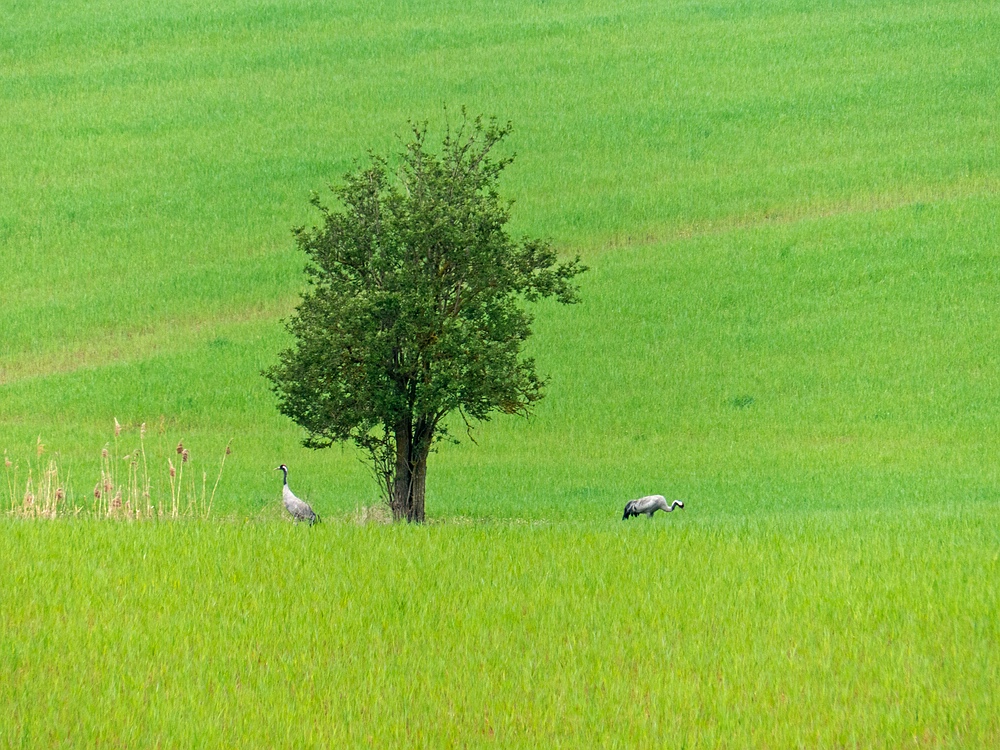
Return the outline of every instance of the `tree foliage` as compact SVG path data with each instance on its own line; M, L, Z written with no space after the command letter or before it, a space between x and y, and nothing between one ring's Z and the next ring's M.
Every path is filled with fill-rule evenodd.
M460 128L447 130L437 153L428 147L426 126L414 126L394 169L386 157L370 154L369 162L344 176L342 184L331 188L340 205L333 209L312 198L323 219L319 227L295 230L297 244L308 256L307 274L310 286L286 326L296 342L279 355L279 363L266 372L279 401L279 410L307 430L306 446L320 448L351 440L365 451L396 519L423 521L427 456L434 443L447 435L444 417L458 411L465 420L488 420L493 412L527 415L544 390L533 360L522 355L522 346L531 334L532 318L522 304L551 296L566 304L578 301L575 279L585 268L578 259L562 263L549 243L535 239L512 240L506 229L512 205L497 193L498 178L513 158L494 155L510 130L510 124L464 118Z

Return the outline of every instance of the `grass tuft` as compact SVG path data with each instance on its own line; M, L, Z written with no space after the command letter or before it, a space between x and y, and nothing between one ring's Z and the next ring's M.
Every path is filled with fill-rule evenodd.
M226 444L213 485L209 494L207 470L202 472L200 491L192 474L184 481L183 468L192 460L190 452L179 442L177 452L182 454L181 471L177 472L171 459L167 458L170 496L156 495L146 449L146 423L138 427L139 445L123 452L119 439L124 428L115 418L113 442L105 445L100 454L99 478L94 486L92 503L83 506L73 497L68 472L61 472L58 453L43 461L45 447L39 436L36 444L35 459L26 463L27 476L24 480L24 493L20 493L20 463L10 460L6 449L4 453L4 469L9 502L9 514L16 517L52 519L66 515L130 521L176 519L183 517L207 519L212 516L216 493L222 478L227 457L232 454L231 441Z

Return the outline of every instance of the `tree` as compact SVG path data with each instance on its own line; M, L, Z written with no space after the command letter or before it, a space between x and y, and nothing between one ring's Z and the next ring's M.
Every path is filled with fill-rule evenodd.
M447 128L438 153L428 149L426 125L414 126L393 170L387 158L370 153L370 162L345 175L342 184L331 188L341 205L332 211L314 195L312 203L323 215L320 227L295 229L296 243L308 256L308 288L286 326L296 341L265 374L278 398L280 411L307 430L306 447L319 448L351 440L365 452L395 520L423 521L428 454L436 442L449 436L445 417L458 411L471 435L471 420L487 421L494 412L527 415L543 394L544 383L521 348L531 334L532 318L521 304L550 296L565 304L578 301L577 275L586 270L578 258L562 263L549 243L535 239L512 240L506 229L512 204L499 196L496 183L512 157L498 158L494 153L511 128L480 117L469 121L464 114L458 130Z

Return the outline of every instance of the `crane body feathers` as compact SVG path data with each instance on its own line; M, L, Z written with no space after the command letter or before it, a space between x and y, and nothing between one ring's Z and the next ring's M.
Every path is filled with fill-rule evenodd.
M631 517L645 514L651 519L653 515L657 510L662 510L665 512L670 512L678 507L684 509L683 501L675 500L670 505L662 495L651 495L635 500L629 501L626 505L624 510L623 521Z
M320 521L319 517L308 504L297 497L290 489L287 482L287 466L283 464L275 470L282 470L284 475L283 494L283 505L296 522L302 521L306 521L311 525Z

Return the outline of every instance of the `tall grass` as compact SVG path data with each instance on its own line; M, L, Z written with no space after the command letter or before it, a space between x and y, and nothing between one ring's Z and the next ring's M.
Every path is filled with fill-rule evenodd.
M553 747L993 747L1000 741L1000 615L997 510L925 508L875 512L764 513L754 517L707 520L692 512L636 522L441 525L416 528L330 524L309 529L274 523L99 524L86 519L36 525L0 520L0 595L6 603L2 617L0 745L15 747L93 744L308 747Z
M80 505L66 471L61 473L58 454L43 460L45 448L40 436L37 440L35 462L27 461L27 475L22 496L19 482L20 462L12 461L5 450L4 466L10 514L22 518L55 518L66 515L125 520L176 519L182 516L206 519L211 516L227 458L231 453L231 440L225 447L210 494L208 490L208 471L202 471L200 493L194 475L189 471L187 484L184 480L184 469L191 459L190 451L179 441L176 448L177 467L171 457L158 456L169 478L169 499L154 492L154 485L146 450L146 423L137 426L138 446L123 453L119 438L125 428L115 418L113 444L105 445L100 454L99 478L94 487L91 503Z
M9 512L23 517L42 518L55 518L66 506L66 476L60 476L59 462L55 456L43 460L45 447L40 437L36 440L35 460L27 462L23 493L19 493L19 463L11 461L6 452L4 454L4 469L9 501Z

